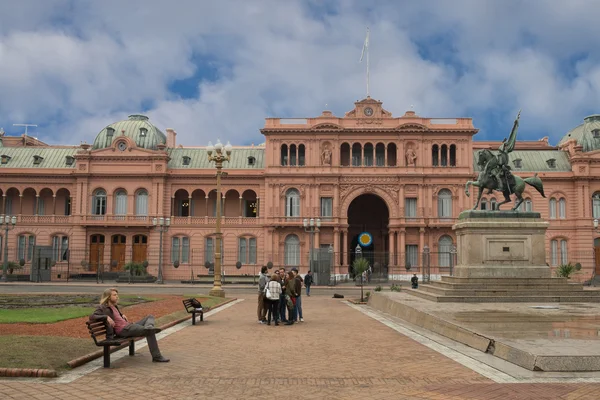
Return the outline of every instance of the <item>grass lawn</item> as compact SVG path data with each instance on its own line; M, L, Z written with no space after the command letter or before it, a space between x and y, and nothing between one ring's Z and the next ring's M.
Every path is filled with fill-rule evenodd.
M68 369L67 362L85 355L103 349L94 345L91 338L77 338L50 336L5 335L0 337L0 367L13 368L41 368L54 369L58 371ZM29 309L22 309L0 310L0 318L8 311L14 311L21 319L24 312L32 310L36 318L34 322L40 322L40 311L46 314L57 310L66 314L65 308L82 314L61 319L75 318L79 316L89 315L93 309L74 306L61 308ZM211 308L228 300L227 298L211 297L204 295L186 295L182 297L196 297L201 301L204 309ZM155 324L159 326L190 315L184 310L182 305L182 310L158 318ZM22 322L33 322L31 321L18 321Z
M95 351L102 348L96 347L90 338L85 339L65 337L43 336L30 336L9 335L0 337L0 367L15 368L27 368L68 369L67 362L76 358Z

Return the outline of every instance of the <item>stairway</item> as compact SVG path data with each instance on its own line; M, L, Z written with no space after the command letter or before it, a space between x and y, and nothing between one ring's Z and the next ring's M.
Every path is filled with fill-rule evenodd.
M464 302L468 303L517 302L542 302L546 303L565 302L589 302L600 303L600 291L584 290L582 284L571 283L565 278L466 278L447 276L442 276L441 281L433 281L429 284L420 284L417 290L409 289L404 292L417 297L436 302Z

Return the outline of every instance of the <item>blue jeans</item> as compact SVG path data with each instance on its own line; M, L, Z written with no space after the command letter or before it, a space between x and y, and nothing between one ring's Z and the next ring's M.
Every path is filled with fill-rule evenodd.
M286 322L287 321L286 316L286 305L285 296L283 295L280 296L279 307L279 316L282 322Z
M310 285L306 285L306 295L309 296L310 294L310 286L312 285L308 284Z
M294 308L294 321L297 321L299 317L300 318L302 319L303 318L302 307L301 295L300 295L296 297L296 304Z

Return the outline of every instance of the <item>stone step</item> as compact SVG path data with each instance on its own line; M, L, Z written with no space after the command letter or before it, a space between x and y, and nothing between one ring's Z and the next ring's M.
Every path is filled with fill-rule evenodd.
M536 303L600 303L600 295L591 297L576 295L549 295L545 296L541 295L535 296L440 296L417 289L418 290L406 290L405 292L417 297L431 301L438 302L474 303L492 303L496 302L505 303L515 302Z
M499 284L503 285L512 284L564 284L568 283L568 278L465 278L450 276L442 276L440 281L450 283L473 284Z
M526 290L535 289L544 290L548 289L558 291L564 291L579 290L583 289L583 285L575 283L573 284L568 283L568 284L522 284L513 283L507 284L487 284L467 283L463 284L459 283L453 283L437 281L431 281L428 285L442 289L457 290L477 290L481 289L490 290Z
M455 290L453 289L445 289L428 285L420 285L419 289L436 295L445 296L530 296L546 295L553 296L573 296L571 295L589 297L600 296L600 292L594 291L584 291L582 287L561 290L534 288L517 290L511 289L487 289L483 288Z

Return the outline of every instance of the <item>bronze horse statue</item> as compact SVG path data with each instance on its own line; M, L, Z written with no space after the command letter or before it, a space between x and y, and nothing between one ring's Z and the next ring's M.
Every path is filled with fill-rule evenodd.
M507 179L507 183L502 191L504 197L504 201L497 203L497 211L501 205L511 202L511 194L516 195L516 201L512 211L517 210L524 200L522 196L526 184L532 186L545 198L542 181L536 174L532 177L523 179L518 176L509 173L512 179ZM478 177L477 181L467 181L465 188L466 195L470 196L469 189L471 185L479 187L479 191L477 201L473 209L474 211L478 208L482 195L485 189L489 189L489 193L498 188L498 184L495 175L484 173L486 164L491 160L496 157L491 151L484 149L478 152L478 164L482 170Z

